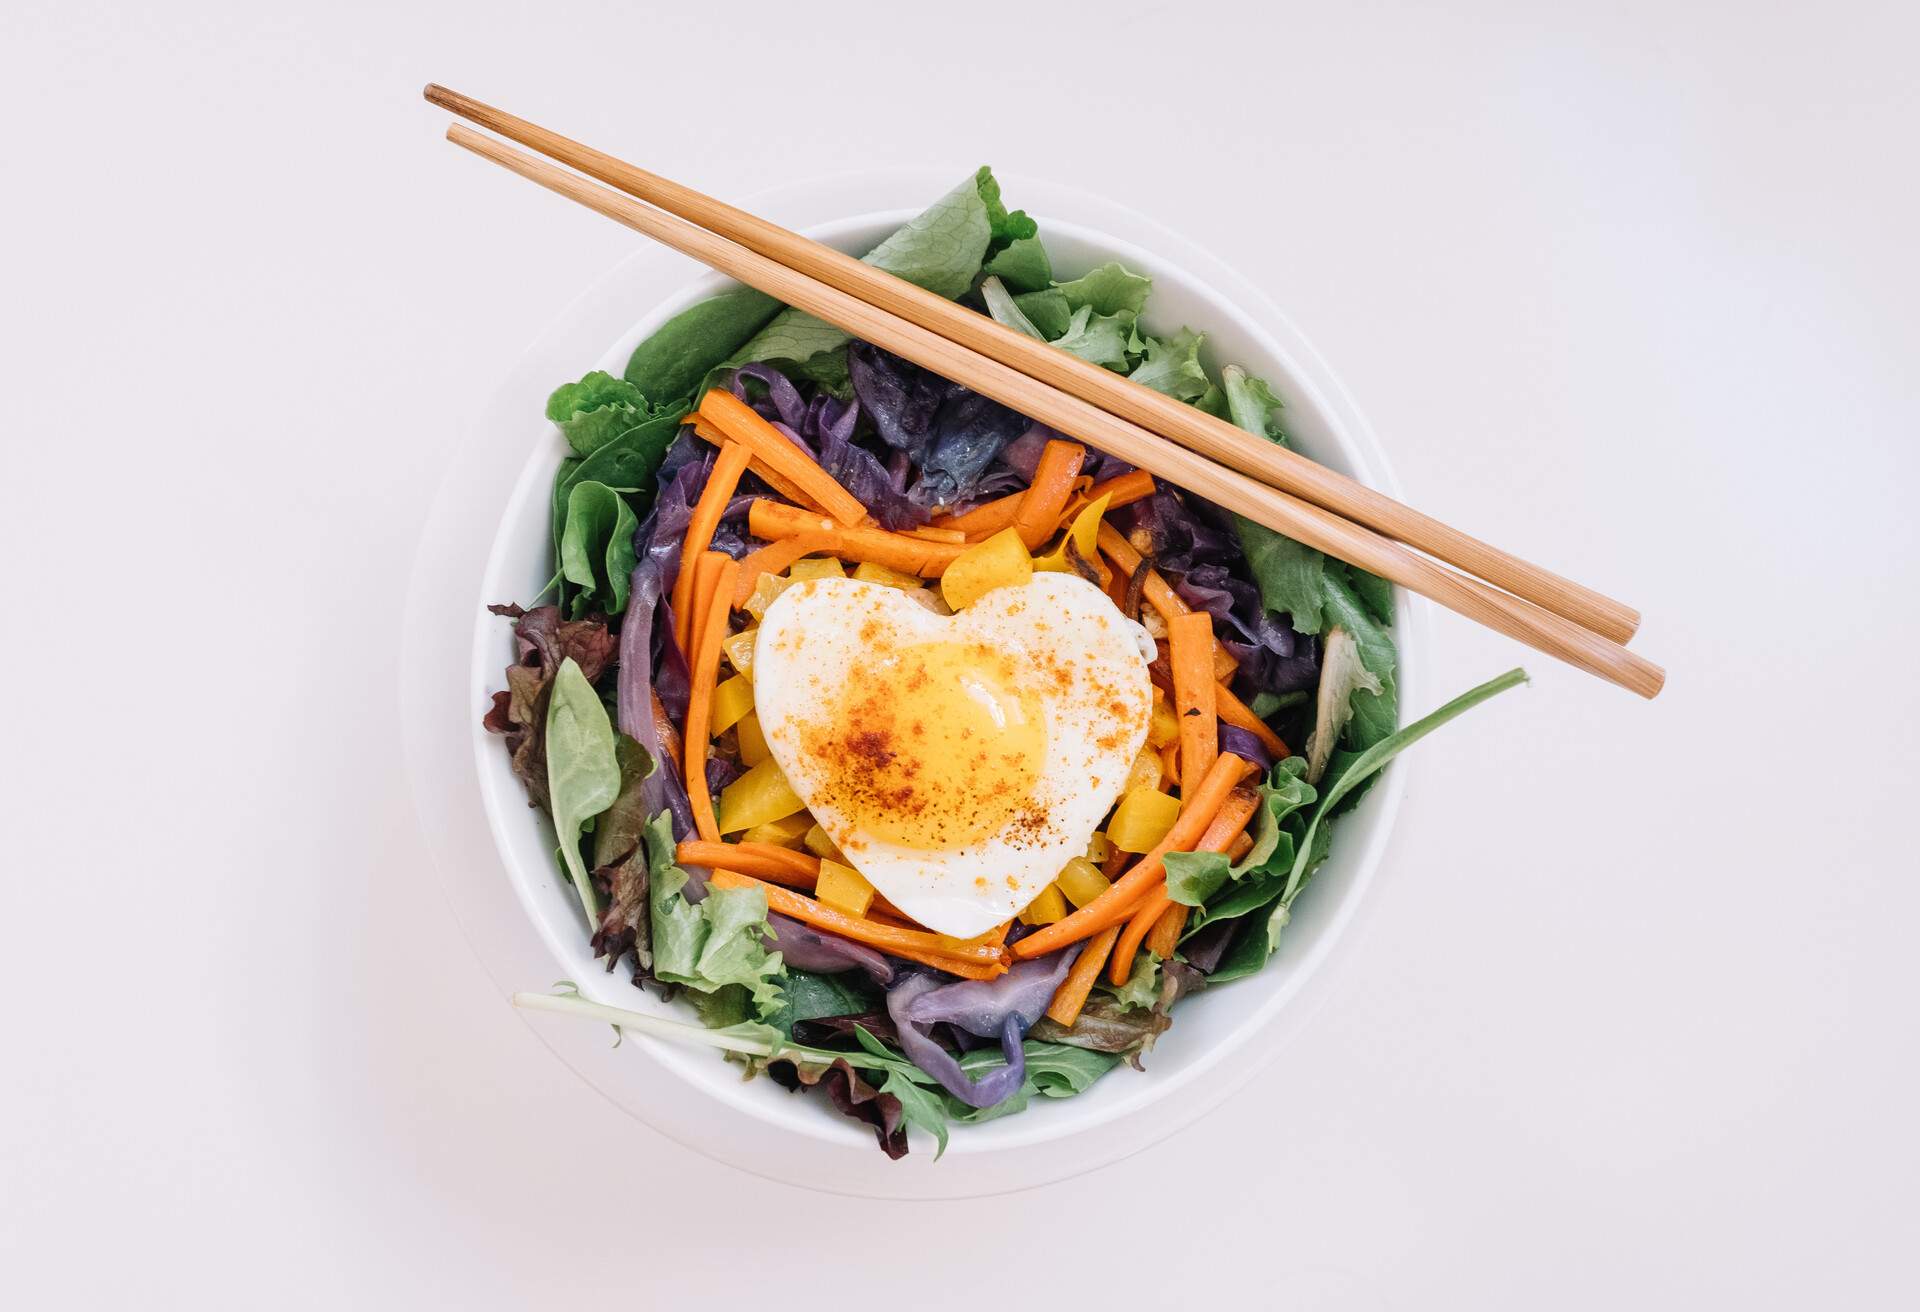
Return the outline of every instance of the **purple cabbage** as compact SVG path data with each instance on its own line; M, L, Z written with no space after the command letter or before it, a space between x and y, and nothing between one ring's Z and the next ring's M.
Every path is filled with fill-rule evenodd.
M857 341L850 346L848 356L850 379L856 398L864 408L882 442L894 449L917 455L931 440L937 413L957 385L877 347Z
M887 995L887 1011L897 1027L900 1044L910 1060L959 1100L974 1108L993 1107L1020 1089L1025 1080L1023 1037L1043 1012L1081 949L1078 943L1059 952L1017 964L996 980L944 982L931 973L906 975ZM1000 1041L1006 1065L973 1080L962 1070L955 1058L930 1037L931 1026L942 1023L964 1032Z
M1047 442L1059 435L1045 425L1035 422L1030 425L1023 434L1008 444L1000 453L999 461L1016 474L1022 486L1031 483L1037 471L1038 464Z
M767 919L772 931L766 946L782 953L784 964L818 974L830 974L859 969L883 987L893 982L896 973L891 961L874 949L814 929L800 922L771 912Z
M1221 753L1230 752L1258 766L1263 774L1271 769L1274 763L1272 756L1260 738L1250 731L1222 721L1218 729L1218 748Z
M919 457L920 477L908 495L915 504L925 506L948 506L976 495L976 487L1002 449L1030 427L1030 420L982 395L963 390L950 397L936 416L932 439Z
M805 406L797 388L783 373L765 363L750 363L736 369L729 380L729 387L734 395L751 406L764 417L786 425L789 431L800 426ZM746 384L749 380L760 383L767 391L764 400L755 401Z

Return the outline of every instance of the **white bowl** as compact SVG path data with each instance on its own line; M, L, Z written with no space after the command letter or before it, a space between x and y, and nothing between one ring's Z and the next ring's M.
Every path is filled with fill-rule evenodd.
M542 1018L541 1033L601 1090L648 1123L711 1156L762 1174L838 1192L907 1197L974 1195L1041 1183L1112 1161L1192 1121L1273 1059L1281 1038L1303 1018L1306 987L1333 952L1373 881L1406 782L1401 762L1337 828L1332 858L1300 901L1276 956L1260 974L1184 1000L1141 1074L1121 1067L1077 1098L1036 1100L1022 1115L956 1128L946 1158L934 1165L928 1143L897 1164L883 1159L869 1130L838 1115L823 1098L790 1094L766 1080L747 1081L713 1053L632 1035L609 1063L604 1028ZM626 1008L692 1015L681 1003L666 1008L591 957L586 926L569 883L555 866L552 828L528 804L498 739L479 728L479 713L512 656L509 625L484 613L485 601L528 601L548 579L548 488L565 447L530 395L598 366L618 375L634 345L679 310L727 285L717 274L697 278L668 295L625 302L637 318L596 356L578 357L535 383L530 367L552 369L557 344L620 311L622 292L662 284L663 270L654 258L644 274L630 260L568 312L521 366L480 427L486 443L520 441L528 453L499 521L472 613L466 732L488 824L516 900L552 961L546 972L527 974L525 944L491 950L482 943L509 937L495 913L484 936L461 917L505 988L535 989L565 977L593 999ZM1005 194L1036 216L1060 277L1115 258L1155 279L1146 321L1157 332L1187 324L1208 333L1208 364L1240 363L1272 382L1287 402L1286 422L1299 447L1321 462L1393 492L1382 453L1328 370L1273 305L1219 262L1116 205L1045 183L1007 178ZM907 203L897 209L812 224L809 233L843 249L864 250L943 188L917 174L825 180L759 204L795 223L879 193ZM1396 599L1402 705L1417 705L1421 631L1403 596ZM444 756L429 739L445 727L410 725L410 751L423 790L444 796L445 782L420 777ZM417 666L428 644L415 615L408 657L410 687L425 688L432 672ZM464 911L486 873L464 869L450 895ZM416 572L415 612L437 582ZM472 521L443 494L440 516ZM501 979L500 959L513 955L520 977Z

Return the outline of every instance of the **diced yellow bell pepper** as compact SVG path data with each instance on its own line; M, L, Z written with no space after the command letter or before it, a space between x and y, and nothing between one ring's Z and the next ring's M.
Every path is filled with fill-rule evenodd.
M845 571L842 563L835 557L809 557L795 561L789 569L789 578L795 581L828 578L845 577Z
M946 568L941 577L941 592L948 606L958 612L988 592L1001 587L1025 584L1034 572L1031 556L1016 530L1009 527L964 550Z
M1107 827L1108 839L1123 852L1146 853L1162 840L1172 827L1180 812L1180 802L1172 796L1150 788L1135 788L1124 795Z
M848 864L844 855L822 827L815 822L804 835L803 844L808 851L824 860L833 860L844 864Z
M1045 925L1061 920L1067 915L1066 901L1057 885L1049 884L1019 915L1019 920L1026 925Z
M861 562L855 566L852 577L857 580L877 583L904 590L918 589L923 581L917 576L904 573L874 562Z
M1085 906L1111 887L1111 882L1089 859L1077 857L1069 860L1062 869L1055 882L1068 901L1076 908Z
M750 712L741 719L736 727L738 747L743 764L754 767L770 759L770 752L756 714Z
M1153 747L1159 748L1177 740L1179 736L1179 723L1177 715L1163 691L1156 686L1153 691L1147 742Z
M754 589L744 607L756 622L762 619L768 607L794 581L790 578L763 571L759 576Z
M865 916L875 894L873 886L856 870L835 860L823 858L814 894L819 901L854 916Z
M760 842L799 850L805 833L814 824L810 813L803 810L793 815L752 827L742 834L741 842Z
M1149 745L1143 747L1131 765L1122 789L1123 794L1140 789L1158 790L1161 780L1163 764L1157 751Z
M1090 836L1084 858L1096 867L1103 866L1113 851L1112 845L1104 833L1097 831Z
M737 674L718 684L713 693L711 712L711 732L716 737L735 725L754 708L753 684L744 674Z
M750 769L722 790L716 821L722 833L732 833L784 818L804 808L802 801L793 791L777 764L770 758Z
M754 652L758 637L758 626L747 628L724 639L722 648L728 660L739 674L751 679Z
M1091 561L1095 559L1097 538L1101 520L1111 499L1111 494L1104 494L1079 512L1058 546L1052 551L1034 559L1033 569L1040 572L1075 572L1066 554L1067 541L1072 541L1081 558Z

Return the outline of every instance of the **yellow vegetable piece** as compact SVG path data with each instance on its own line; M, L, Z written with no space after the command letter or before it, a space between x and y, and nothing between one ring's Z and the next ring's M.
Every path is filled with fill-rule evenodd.
M794 792L776 763L769 759L750 769L722 790L717 819L721 833L732 833L784 818L802 809L804 804Z
M941 592L948 606L958 612L987 592L1001 587L1025 584L1031 579L1034 563L1016 529L1008 528L965 550L947 566L940 579Z
M1152 746L1143 746L1130 768L1122 789L1123 794L1139 789L1158 790L1163 772L1163 762L1157 751ZM1108 831L1111 836L1111 826Z
M827 557L808 557L795 562L788 571L790 579L794 581L838 577L845 577L845 571L842 564L837 558Z
M1104 833L1097 831L1090 836L1085 853L1085 859L1097 867L1102 866L1109 858L1114 849Z
M744 607L757 622L763 618L766 610L777 597L794 581L790 578L762 571Z
M1162 840L1172 827L1180 812L1180 802L1172 796L1152 788L1135 788L1125 793L1106 829L1110 842L1122 851L1133 853L1146 853Z
M722 648L728 660L739 674L751 679L753 658L758 636L758 627L750 627L723 639Z
M853 868L831 859L823 859L814 893L819 901L853 916L865 916L875 894L873 886Z
M824 860L831 860L847 864L845 856L820 826L815 822L804 835L803 842L805 849Z
M714 690L711 709L711 732L716 737L737 723L754 708L753 684L744 674L737 674L720 683Z
M1020 922L1030 925L1041 925L1050 924L1062 919L1067 915L1066 901L1057 885L1049 884L1019 915Z
M852 577L858 580L872 582L904 590L918 589L923 581L918 576L907 574L873 562L860 562L855 568Z
M736 727L738 746L743 764L752 767L770 759L770 752L756 714L750 712L741 719Z
M741 841L767 843L798 850L805 833L813 824L811 814L803 810L791 816L752 827L742 835Z
M1155 748L1162 747L1177 740L1179 736L1179 723L1177 715L1163 691L1156 686L1153 690L1153 695L1147 739L1149 745Z
M1077 857L1069 860L1056 878L1056 886L1075 908L1084 907L1111 887L1111 881L1087 858Z
M1066 554L1067 542L1071 541L1082 558L1092 562L1095 558L1096 546L1100 522L1111 499L1111 494L1104 494L1079 512L1058 546L1052 551L1034 560L1033 570L1045 572L1075 572Z

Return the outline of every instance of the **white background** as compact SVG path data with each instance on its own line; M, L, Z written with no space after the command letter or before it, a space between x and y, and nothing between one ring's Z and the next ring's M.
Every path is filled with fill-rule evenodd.
M1920 264L1914 16L1906 4L812 5L100 5L9 3L0 14L0 107L9 126L0 352L5 385L4 884L0 886L0 1299L17 1306L977 1306L983 1303L1321 1307L1912 1306L1920 1225L1914 809ZM453 152L417 90L440 79L727 197L818 171L904 163L993 164L1114 194L1224 255L1274 296L1349 384L1415 503L1642 605L1641 649L1671 666L1671 690L1650 706L1560 668L1435 739L1342 985L1285 1058L1200 1125L1117 1167L1020 1197L914 1206L820 1197L718 1167L632 1122L566 1071L502 1002L452 926L412 814L397 743L395 638L419 519L471 413L527 340L638 239ZM1518 660L1511 645L1439 614L1429 687L1463 687Z

